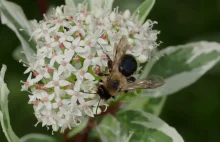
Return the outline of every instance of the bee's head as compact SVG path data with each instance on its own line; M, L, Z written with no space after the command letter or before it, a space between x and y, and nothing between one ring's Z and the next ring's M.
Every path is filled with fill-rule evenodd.
M119 89L120 81L118 80L111 80L110 83L111 88L115 90L118 90Z
M99 85L99 87L97 89L97 93L100 97L102 99L107 100L111 98L112 97L109 93L108 90L103 86L105 85Z

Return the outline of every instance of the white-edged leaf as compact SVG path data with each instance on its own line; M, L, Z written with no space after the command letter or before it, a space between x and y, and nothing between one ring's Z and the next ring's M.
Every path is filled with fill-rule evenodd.
M76 8L76 6L74 0L65 0L65 4L68 6L75 8Z
M143 24L146 19L146 18L149 14L155 3L155 0L144 0L140 6L133 12L132 17L134 18L138 16L139 20L139 22Z
M12 56L14 59L18 61L21 60L25 62L27 62L27 60L24 53L23 52L22 47L20 46L18 47L13 51Z
M82 131L87 125L88 123L88 118L85 118L85 119L81 125L80 123L80 125L75 127L69 132L67 136L69 137L67 138L71 138Z
M21 26L25 28L25 29L28 33L29 34L33 33L32 32L32 30L30 26L29 27L29 23L28 20L27 20L25 15L21 7L14 3L10 2L6 0L1 0L1 5L3 6L2 8L6 10L8 10L4 12L4 10L2 11L3 13L7 12L12 18L13 19Z
M152 98L147 98L144 96L138 96L140 97L136 97L129 101L126 105L125 109L128 110L137 110L142 111L149 112L155 115L155 116L159 116L165 103L166 99L166 97Z
M32 134L28 134L24 136L20 139L20 142L58 142L52 137L44 134L40 134L34 133Z
M98 134L102 142L129 142L133 134L131 131L129 135L129 131L125 132L122 128L119 121L114 117L111 115L106 115L103 119L95 129L95 130Z
M144 141L148 141L163 142L184 142L183 138L180 135L175 129L167 124L162 120L158 117L153 115L152 114L141 111L127 110L129 111L124 111L120 112L117 114L117 118L123 128L127 130L133 131L133 135L130 140L130 142Z
M34 52L34 50L36 46L35 42L33 40L29 41L31 32L32 32L29 22L26 18L22 9L21 8L21 7L14 3L4 0L0 0L1 19L2 24L4 24L8 26L11 30L13 30L19 39L21 43L25 54L28 61L32 61L33 60L32 56Z
M92 11L94 11L98 9L96 8L103 7L106 9L111 10L114 2L114 0L88 0L89 6Z
M9 142L19 142L19 139L15 134L12 129L11 124L10 126L10 121L8 109L8 95L10 92L7 87L6 83L4 82L4 78L7 66L3 65L1 70L0 83L0 118L1 126L6 137L8 141Z
M200 42L190 43L185 45L173 46L166 48L159 53L164 55L159 60L155 61L151 69L149 74L154 74L159 75L165 78L165 85L162 86L158 88L150 90L143 90L143 96L153 97L157 97L164 96L174 93L190 85L195 82L203 75L209 70L217 63L220 61L220 44L215 42L210 42L202 41Z

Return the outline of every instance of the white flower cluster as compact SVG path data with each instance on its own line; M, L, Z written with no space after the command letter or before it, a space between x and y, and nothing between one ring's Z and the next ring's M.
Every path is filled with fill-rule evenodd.
M32 35L32 37L37 43L37 52L34 56L34 61L26 65L28 67L25 73L30 73L29 77L22 87L22 91L27 91L32 95L29 95L29 103L33 104L36 118L45 126L52 126L53 131L58 131L61 127L61 133L67 128L75 127L80 124L86 115L93 117L96 112L96 108L98 114L107 109L107 104L105 100L101 100L98 107L98 102L100 98L96 93L96 89L99 84L97 73L108 71L106 53L113 59L113 51L114 45L118 43L122 35L126 35L130 44L130 49L126 52L133 55L139 63L145 63L148 59L151 52L157 46L156 42L158 31L152 29L152 27L155 22L148 20L143 26L131 18L130 10L126 10L123 14L119 13L117 9L113 11L107 10L103 8L97 8L96 12L88 11L86 4L79 4L76 9L69 9L71 8L66 6L56 7L55 14L51 19L46 19L38 23L38 27ZM102 110L100 106L104 106Z

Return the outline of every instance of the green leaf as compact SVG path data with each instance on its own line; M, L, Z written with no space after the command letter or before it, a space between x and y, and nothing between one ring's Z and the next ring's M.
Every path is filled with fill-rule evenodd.
M16 5L15 3L9 2L5 0L0 0L1 19L2 23L3 24L7 25L11 30L13 30L19 39L21 43L25 54L28 61L32 61L34 59L32 58L36 45L36 44L33 40L29 41L30 37L30 35L32 32L31 26L30 26L28 21L25 16L23 11L20 6Z
M4 78L6 70L6 66L4 64L1 70L0 83L0 120L3 131L8 141L9 142L19 142L19 139L15 134L12 129L11 124L10 126L10 121L8 109L8 95L10 91L8 89L6 83L4 83Z
M150 90L143 90L142 94L144 94L142 96L152 97L156 97L165 96L176 92L190 85L195 82L216 64L219 62L220 58L220 44L215 42L210 42L200 41L202 42L197 42L184 45L176 46L174 46L166 48L159 53L163 55L159 60L155 60L153 65L149 73L150 74L154 74L159 75L165 78L165 85L162 86L158 88Z
M133 136L131 137L130 142L149 142L153 141L158 142L184 142L183 138L181 137L175 129L167 124L159 118L149 113L144 112L142 111L138 111L131 110L127 111L120 112L117 114L117 118L120 123L120 124L124 131L131 131L133 132Z
M137 17L139 18L139 22L143 24L146 18L149 14L155 3L155 0L146 0L133 12L132 16L133 18Z
M112 115L108 115L104 117L104 118L101 122L96 128L96 132L97 132L102 142L128 142L130 138L131 138L133 133L131 131L129 135L129 132L123 132L122 128L119 121L114 117Z
M52 137L47 135L41 134L30 134L23 136L20 140L20 142L58 142Z

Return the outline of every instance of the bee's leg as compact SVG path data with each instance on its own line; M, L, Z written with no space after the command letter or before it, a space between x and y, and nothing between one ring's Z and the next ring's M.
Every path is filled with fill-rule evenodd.
M101 72L96 75L100 76L108 76L110 74L102 73Z
M104 52L107 58L108 62L107 64L108 64L109 73L111 73L112 69L113 62L112 61L108 54Z
M136 78L133 76L131 76L127 78L127 81L131 83L134 82L135 82Z

